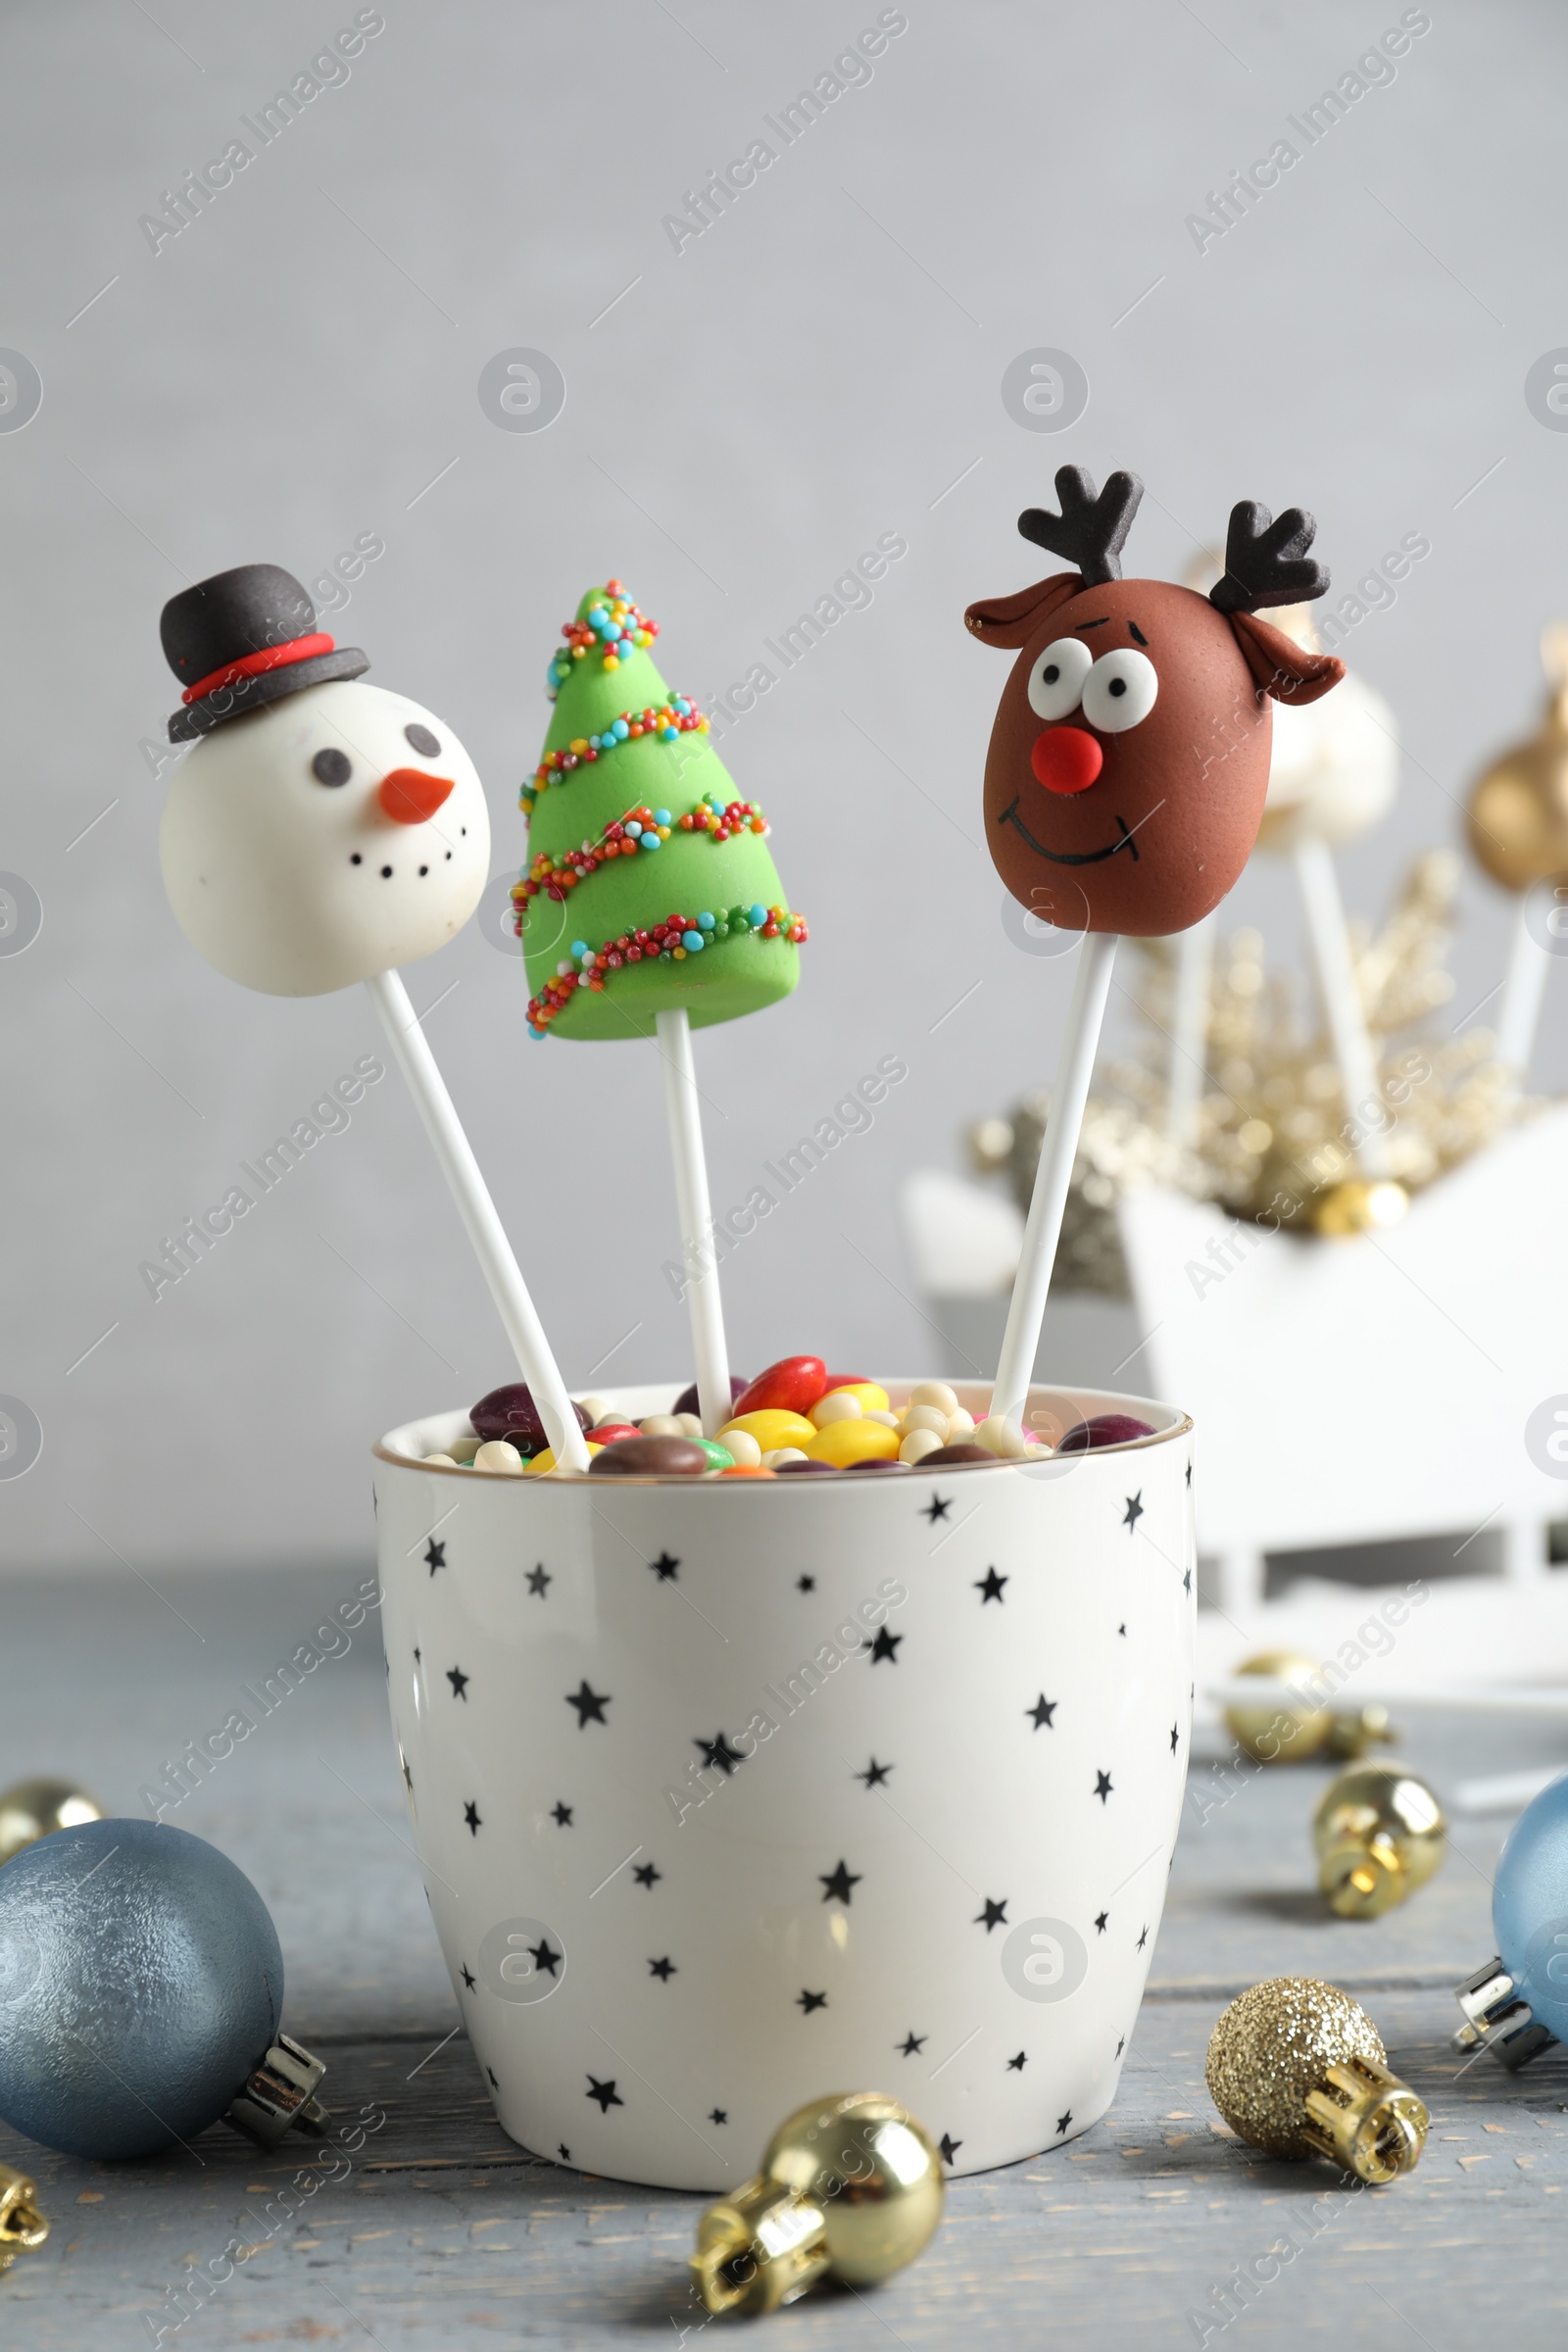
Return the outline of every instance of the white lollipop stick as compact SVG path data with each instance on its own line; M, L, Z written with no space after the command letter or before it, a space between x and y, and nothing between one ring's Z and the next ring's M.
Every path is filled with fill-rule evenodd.
M700 1413L705 1433L711 1437L731 1418L732 1398L697 1087L689 1024L684 1006L659 1011L656 1018L680 1225Z
M1376 1059L1362 1010L1349 950L1343 907L1331 853L1322 841L1305 837L1295 846L1294 856L1317 974L1342 1081L1348 1113L1365 1131L1356 1156L1365 1179L1376 1183L1390 1174L1386 1136L1368 1127L1365 1106L1381 1104Z
M1080 958L992 1396L992 1411L1021 1430L1088 1094L1104 1014L1118 936L1092 932L1085 935Z
M1212 912L1180 936L1176 945L1177 972L1167 1096L1166 1136L1177 1148L1193 1142L1196 1116L1205 1081L1215 917Z
M1497 1061L1523 1084L1528 1076L1549 962L1548 956L1527 927L1525 900L1521 899L1515 921L1510 956L1497 1025Z
M392 1047L459 1209L519 1366L546 1430L559 1468L586 1472L590 1461L577 1418L491 1197L399 973L389 969L364 982L380 1013Z

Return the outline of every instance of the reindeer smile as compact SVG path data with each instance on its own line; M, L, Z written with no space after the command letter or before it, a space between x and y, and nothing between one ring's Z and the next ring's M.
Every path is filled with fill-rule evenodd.
M1018 800L1016 796L998 819L999 823L1011 824L1031 849L1048 860L1069 866L1081 866L1105 860L1124 849L1129 850L1134 861L1139 861L1139 852L1133 834L1119 813L1114 818L1120 830L1120 838L1108 845L1088 853L1057 853L1047 848L1034 837L1018 815Z

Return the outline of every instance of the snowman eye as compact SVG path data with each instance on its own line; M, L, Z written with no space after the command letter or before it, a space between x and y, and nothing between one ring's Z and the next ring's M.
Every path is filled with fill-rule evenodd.
M432 758L438 755L441 747L438 739L431 730L418 723L411 723L404 730L406 739L415 751L424 757Z
M1128 647L1106 654L1094 662L1082 689L1084 714L1097 729L1114 733L1128 730L1142 721L1154 707L1158 691L1158 674L1146 656Z
M313 774L318 782L331 787L343 786L349 779L353 770L349 759L341 750L331 748L319 751L314 758L311 764Z
M1044 720L1062 719L1077 706L1085 679L1090 670L1092 659L1089 648L1076 638L1068 637L1053 642L1031 667L1027 692L1031 710Z

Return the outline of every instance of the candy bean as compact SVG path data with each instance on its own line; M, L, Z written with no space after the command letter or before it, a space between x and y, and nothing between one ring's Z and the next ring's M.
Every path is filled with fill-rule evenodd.
M1004 1415L991 1415L974 1429L973 1442L998 1457L1018 1458L1028 1450L1021 1435Z
M538 1454L523 1462L522 1467L524 1475L537 1476L549 1475L557 1469L553 1449L546 1447ZM586 1449L592 1465L593 1458L607 1449L591 1438L586 1441Z
M676 1436L686 1434L681 1419L673 1414L654 1414L645 1417L638 1425L642 1433L651 1436Z
M721 1478L757 1478L771 1477L774 1472L763 1464L732 1464L718 1473Z
M960 1409L956 1392L947 1384L937 1381L918 1383L910 1392L909 1401L910 1405L929 1405L937 1408L950 1418Z
M886 1390L876 1383L864 1380L842 1380L831 1384L825 1395L852 1395L858 1399L863 1412L888 1409L890 1401Z
M736 1468L736 1457L728 1448L713 1442L701 1438L696 1438L692 1442L698 1445L707 1456L710 1468L721 1472Z
M811 1442L817 1434L811 1422L802 1414L780 1409L760 1409L734 1418L716 1433L720 1443L728 1444L728 1433L737 1427L754 1437L760 1452L786 1446L799 1446L805 1450L811 1451Z
M521 1472L524 1458L515 1446L504 1440L483 1442L478 1447L473 1458L473 1466L480 1470L516 1475Z
M780 1410L804 1417L824 1393L827 1375L823 1361L813 1356L797 1356L778 1360L754 1379L737 1400L732 1418L742 1418L760 1410Z
M940 1433L928 1427L920 1427L906 1434L900 1445L899 1458L911 1466L944 1446L944 1438Z
M669 1435L652 1437L641 1435L602 1450L591 1464L591 1476L697 1477L711 1467L707 1449L685 1437Z
M864 1407L864 1417L892 1429L898 1429L900 1417L888 1408Z
M694 1411L683 1411L674 1416L679 1426L680 1433L694 1439L700 1439L703 1435L703 1425L700 1415Z
M910 1466L896 1457L868 1457L846 1465L846 1474L896 1472L906 1473Z
M861 1418L862 1408L859 1398L851 1391L842 1391L824 1396L810 1410L808 1418L818 1430L840 1421Z
M818 1473L838 1474L839 1467L837 1463L806 1456L784 1461L777 1465L776 1475Z
M697 1412L699 1399L696 1384L693 1383L680 1393L670 1409L673 1415ZM749 1384L742 1376L731 1376L730 1389L732 1406L743 1394Z
M478 1448L480 1441L475 1437L455 1439L448 1449L452 1457L460 1466L471 1463Z
M810 1458L798 1448L788 1447L773 1450L761 1456L761 1466L776 1470L784 1466L808 1461Z
M967 1464L995 1464L999 1458L982 1446L967 1442L956 1442L943 1446L923 1456L918 1466L923 1469L935 1469Z
M973 1417L965 1408L959 1406L948 1417L948 1434L950 1443L961 1442L972 1431L975 1425Z
M905 1414L901 1426L906 1437L917 1431L937 1432L939 1439L945 1440L948 1431L949 1415L933 1404L910 1405Z
M748 1430L730 1424L719 1443L733 1463L739 1466L756 1467L764 1459L759 1440Z
M612 1407L608 1399L593 1396L576 1400L579 1411L588 1414L590 1427L603 1420L612 1419L619 1420L624 1418L618 1408Z
M453 1456L447 1453L434 1453L423 1457L423 1466L427 1467L434 1466L461 1466L456 1461Z
M863 1375L849 1375L835 1374L826 1376L824 1395L839 1390L868 1385Z
M1058 1449L1062 1453L1090 1450L1128 1443L1136 1439L1153 1434L1152 1426L1135 1417L1114 1413L1090 1416L1070 1428L1061 1439Z
M867 1459L897 1457L899 1441L895 1431L878 1422L862 1417L833 1423L820 1432L815 1432L807 1449L813 1458L831 1462L842 1469Z
M609 1446L644 1434L637 1425L621 1419L614 1419L595 1424L591 1433L592 1438L602 1446Z
M548 1438L526 1384L511 1383L490 1392L469 1410L469 1421L481 1442L509 1442L522 1453L530 1455L544 1449ZM582 1429L590 1427L590 1417L581 1404L572 1406Z

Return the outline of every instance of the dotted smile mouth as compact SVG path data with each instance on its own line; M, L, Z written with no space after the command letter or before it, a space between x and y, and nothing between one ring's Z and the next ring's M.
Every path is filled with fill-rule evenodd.
M1105 860L1124 849L1129 850L1134 861L1139 861L1139 852L1132 832L1119 814L1114 815L1121 836L1113 843L1087 853L1060 853L1050 850L1033 836L1018 815L1018 801L1016 797L996 821L1002 824L1011 823L1031 849L1048 860L1069 866L1081 866Z

